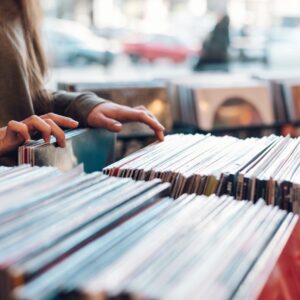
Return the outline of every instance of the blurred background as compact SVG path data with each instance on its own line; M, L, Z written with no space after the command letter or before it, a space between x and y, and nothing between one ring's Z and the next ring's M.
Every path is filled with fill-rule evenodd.
M183 133L208 132L219 135L229 134L241 137L262 136L270 133L298 136L300 132L300 0L57 0L49 1L43 0L45 16L43 35L50 67L48 85L53 89L63 89L69 91L92 91L101 97L119 103L131 106L144 105L163 123L168 133L185 132ZM151 130L140 124L130 124L118 137L117 159L143 146L151 141Z
M43 0L46 20L45 25L45 36L49 59L54 69L52 76L60 78L59 70L63 68L63 76L79 76L83 73L75 69L85 69L84 77L105 76L132 76L143 73L143 76L164 76L182 74L192 70L202 52L205 41L222 15L228 14L230 20L228 54L229 52L230 69L236 70L261 69L295 69L300 67L300 2L296 0L57 0L49 1Z

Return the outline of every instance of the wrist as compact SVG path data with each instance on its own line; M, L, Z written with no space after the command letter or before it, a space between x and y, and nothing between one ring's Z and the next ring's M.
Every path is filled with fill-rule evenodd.
M98 115L98 111L100 105L101 107L103 103L105 103L106 102L102 102L97 104L92 107L87 115L86 120L86 125L90 127L95 127L96 122L97 124Z

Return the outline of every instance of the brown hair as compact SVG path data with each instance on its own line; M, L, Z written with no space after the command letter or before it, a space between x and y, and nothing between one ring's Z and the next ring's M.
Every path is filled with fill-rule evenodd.
M15 0L17 4L20 11L20 15L23 27L24 35L26 44L27 52L27 57L26 66L28 74L29 80L30 92L33 99L43 98L45 100L49 97L45 90L44 85L44 77L47 71L47 64L41 38L42 8L39 0Z

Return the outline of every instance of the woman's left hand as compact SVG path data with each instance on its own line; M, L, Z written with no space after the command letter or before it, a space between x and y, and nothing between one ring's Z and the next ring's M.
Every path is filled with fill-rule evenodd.
M118 132L122 130L122 123L131 122L140 122L144 123L154 130L156 136L160 141L164 141L164 131L165 129L159 122L152 113L142 106L140 106L133 108L117 104L111 102L107 102L98 105L92 110L88 116L87 122L89 126L94 127L102 127L114 132Z
M42 116L31 116L21 122L13 121L13 120L8 123L7 127L0 128L0 155L5 154L15 149L22 144L31 140L32 136L39 132L42 136L45 142L49 142L52 134L55 137L59 146L64 147L65 145L65 136L63 131L60 127L72 128L76 128L78 126L78 122L70 118L50 113Z

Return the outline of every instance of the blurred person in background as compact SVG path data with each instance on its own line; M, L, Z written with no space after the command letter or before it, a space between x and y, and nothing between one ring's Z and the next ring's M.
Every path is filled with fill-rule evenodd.
M194 71L220 70L228 71L228 64L227 66L229 60L228 55L228 49L230 45L230 31L229 33L230 20L229 16L226 14L220 17L219 20L212 31L210 33L205 40L203 44L203 49L200 57L197 63L194 67Z
M46 114L52 112L72 118L79 122L80 126L102 127L114 132L121 131L123 122L139 121L149 125L155 132L158 139L163 140L163 127L150 112L143 107L132 108L112 103L98 97L92 93L81 93L51 92L45 89L44 82L44 78L47 73L47 65L41 40L41 36L40 32L41 28L42 11L41 6L38 0L0 0L0 63L1 67L0 72L0 127L6 126L10 120L21 121L35 114L40 115Z

